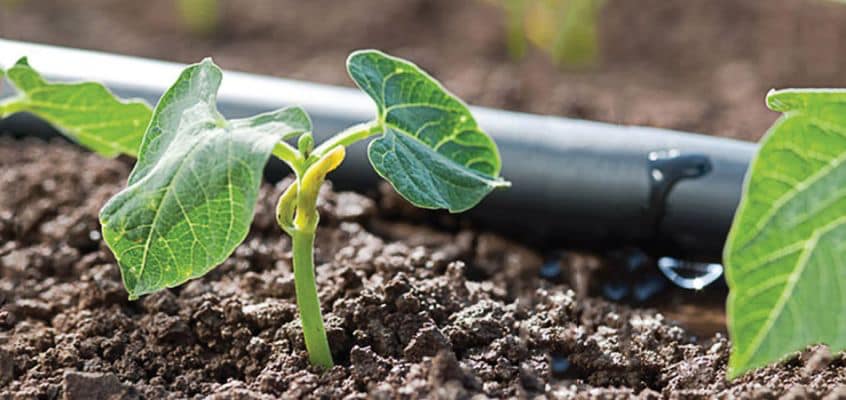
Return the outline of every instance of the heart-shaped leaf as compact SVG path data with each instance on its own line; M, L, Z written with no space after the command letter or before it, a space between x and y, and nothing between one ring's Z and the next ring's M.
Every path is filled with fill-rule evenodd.
M836 352L846 347L846 210L846 90L784 90L770 93L766 99L770 108L784 113L767 134L747 176L742 199L725 248L726 277L731 290L727 306L729 326L733 349L729 365L729 377L735 377L746 371L780 359L811 344L826 343Z
M137 157L140 143L153 112L147 104L139 100L123 101L117 98L101 84L89 82L77 83L48 83L28 63L26 58L23 58L5 73L9 80L21 93L17 96L0 103L0 118L19 112L29 112L48 122L69 138L105 157L114 157L121 154Z
M383 127L384 135L371 142L368 151L370 161L377 173L390 182L399 194L418 207L449 210L456 213L471 208L493 189L510 185L498 175L501 167L499 153L493 140L480 129L465 104L445 89L435 80L412 63L372 50L353 52L347 63L348 72L357 85L375 101L378 109L378 123Z
M304 111L298 108L288 108L246 119L226 121L216 109L216 95L222 76L220 69L208 59L186 69L158 103L142 143L138 161L129 178L128 187L113 197L101 210L100 217L104 238L119 262L124 283L131 298L183 283L188 280L202 275L226 259L245 238L252 220L263 169L274 147L281 139L310 131L310 122Z

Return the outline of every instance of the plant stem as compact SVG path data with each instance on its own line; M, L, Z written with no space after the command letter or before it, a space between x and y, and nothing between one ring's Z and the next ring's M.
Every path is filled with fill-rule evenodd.
M333 361L325 331L315 278L313 250L315 235L319 220L316 204L319 190L327 174L338 167L345 157L345 148L336 146L323 157L309 165L305 171L297 173L298 181L290 186L280 198L277 207L277 221L282 229L291 236L296 297L307 351L312 364L327 369L333 367ZM296 164L292 167L297 168Z
M316 286L313 253L313 246L316 232L296 229L291 232L292 242L295 285L296 298L301 320L306 347L310 362L325 369L333 367L333 360L326 335Z
M303 165L305 161L299 151L284 141L280 141L275 146L272 152L274 156L287 163L299 177L303 171Z
M357 124L337 134L324 142L312 151L312 157L318 158L322 157L337 146L348 146L362 140L379 133L383 131L383 125L377 121L372 121L367 123Z
M20 102L15 100L18 98L13 98L6 101L0 102L0 118L11 115L23 110L24 108Z

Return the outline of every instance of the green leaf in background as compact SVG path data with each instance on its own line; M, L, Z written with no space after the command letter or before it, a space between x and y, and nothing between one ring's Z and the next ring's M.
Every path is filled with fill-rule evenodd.
M567 10L564 16L557 24L559 28L550 47L550 52L557 63L575 66L588 66L596 63L599 57L599 49L598 26L599 14L604 0L568 0L567 5Z
M369 158L377 173L390 182L399 194L418 207L447 209L453 212L460 212L471 208L493 189L510 185L499 176L501 166L498 150L492 139L481 131L465 104L446 90L435 80L412 63L372 50L354 52L348 59L347 66L350 75L357 85L375 101L378 108L378 123L383 127L384 135L371 142L368 151Z
M216 95L222 76L221 70L208 59L201 63L188 67L160 100L144 138L137 163L129 177L128 186L105 205L100 214L103 236L119 262L124 283L131 298L183 283L204 274L226 259L247 234L252 218L264 167L276 143L281 139L310 131L310 120L300 108L288 108L246 119L226 121L216 109Z
M220 4L219 0L177 0L176 4L182 21L191 32L198 35L210 35L216 31L220 25L221 15Z
M151 107L139 100L123 101L117 98L101 84L89 82L77 83L48 83L29 65L26 58L21 58L6 74L10 82L20 91L19 95L0 103L0 118L19 112L29 112L50 123L66 136L93 151L105 157L114 157L121 154L137 157L140 143L152 114Z
M526 38L543 51L549 54L555 62L562 66L580 68L594 66L599 59L600 52L599 33L599 18L606 0L487 0L504 8L506 19L507 47L512 58L516 60L522 58L526 52Z
M728 370L729 377L735 377L749 370L778 360L811 344L826 343L834 351L846 349L846 163L846 90L785 90L771 92L766 99L770 108L784 113L767 134L747 176L743 196L725 248L726 277L731 290L727 305L728 325L733 347Z

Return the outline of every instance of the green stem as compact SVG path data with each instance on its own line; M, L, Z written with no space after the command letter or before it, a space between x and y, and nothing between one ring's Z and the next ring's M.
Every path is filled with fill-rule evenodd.
M294 173L299 177L304 171L304 165L305 161L301 153L295 148L284 141L280 141L275 146L272 152L273 155L279 159L285 162L292 168Z
M293 253L294 272L296 299L300 314L305 342L310 362L325 369L333 367L333 360L326 335L316 286L313 255L313 245L315 237L315 232L296 229L291 232Z
M311 152L311 158L318 159L322 157L330 151L339 146L348 146L369 137L382 132L383 128L382 124L377 121L372 121L367 123L357 124L337 134L331 138L325 141Z
M302 325L305 342L310 362L325 369L331 368L333 364L332 357L325 331L315 279L313 248L319 217L316 206L319 189L327 174L338 167L345 157L345 147L336 147L323 157L309 165L303 174L298 172L298 180L287 189L280 198L277 207L277 222L292 237L292 246L296 297Z
M16 113L24 110L25 108L22 103L13 98L6 101L0 102L0 119L5 117Z

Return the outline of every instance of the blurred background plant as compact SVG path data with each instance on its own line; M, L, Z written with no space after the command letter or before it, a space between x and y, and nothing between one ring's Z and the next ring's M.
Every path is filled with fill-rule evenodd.
M177 3L179 14L185 27L193 34L201 36L207 36L213 34L218 28L220 20L220 7L219 0L178 0ZM18 1L16 0L3 0L6 1Z
M142 1L88 0L0 0L0 37L190 63L211 55L223 68L337 85L352 85L340 60L355 49L376 48L410 59L442 78L448 87L469 103L497 108L618 123L653 126L757 140L779 115L762 106L761 100L772 87L846 87L846 5L832 0L409 0L358 0L350 3L331 0L148 0Z
M15 7L22 3L25 0L0 0L0 7L11 8Z
M523 58L526 54L529 42L548 54L557 64L567 67L587 67L595 65L599 59L598 20L605 0L486 0L497 4L505 10L507 47L512 58L516 60Z

